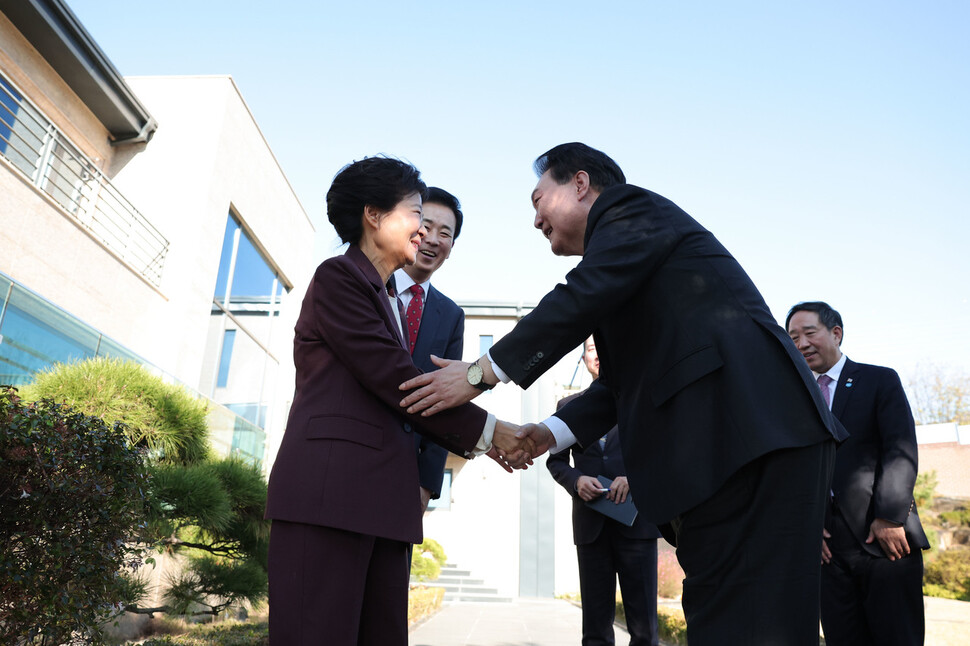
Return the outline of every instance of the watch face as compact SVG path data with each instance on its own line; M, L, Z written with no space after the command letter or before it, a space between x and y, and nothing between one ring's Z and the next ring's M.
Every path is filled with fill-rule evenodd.
M467 379L470 385L474 386L480 384L483 378L483 370L479 364L475 363L471 364L467 372Z

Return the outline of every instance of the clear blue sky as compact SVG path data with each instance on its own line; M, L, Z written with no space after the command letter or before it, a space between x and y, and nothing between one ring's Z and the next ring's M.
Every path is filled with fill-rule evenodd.
M338 249L325 215L324 195L336 170L351 160L380 152L402 157L420 167L427 181L456 193L463 203L467 221L451 257L434 282L456 300L538 301L578 260L553 258L546 241L531 225L532 159L555 144L579 140L606 151L621 165L630 181L670 197L716 234L749 272L779 320L796 301L821 298L840 310L846 322L845 350L854 360L892 365L907 379L917 364L939 364L970 372L970 42L970 4L962 0L915 2L489 2L316 2L67 0L82 22L123 75L231 74L316 227L320 260Z

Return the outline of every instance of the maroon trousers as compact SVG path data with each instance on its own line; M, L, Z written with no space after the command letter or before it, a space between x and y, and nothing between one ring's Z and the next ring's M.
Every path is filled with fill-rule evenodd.
M408 572L407 543L332 528L273 520L269 549L269 620L271 646L407 646L407 605L409 581Z

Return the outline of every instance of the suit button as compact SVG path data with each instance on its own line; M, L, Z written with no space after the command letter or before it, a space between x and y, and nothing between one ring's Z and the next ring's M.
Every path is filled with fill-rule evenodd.
M537 352L536 356L538 359L542 359L544 356L543 352L539 351L541 352Z
M412 428L411 424L407 422L405 422L403 426L403 430L407 433L411 433L413 429Z

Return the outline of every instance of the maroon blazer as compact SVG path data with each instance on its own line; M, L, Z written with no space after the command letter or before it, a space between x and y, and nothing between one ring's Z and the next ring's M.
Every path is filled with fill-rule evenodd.
M488 413L471 403L427 418L408 414L398 405L404 394L397 385L420 374L403 344L387 295L376 269L357 246L350 246L345 255L329 259L318 267L308 289L295 330L296 390L282 443L270 476L266 518L332 527L412 543L422 542L421 510L413 431L424 433L454 453L465 456L477 445Z

